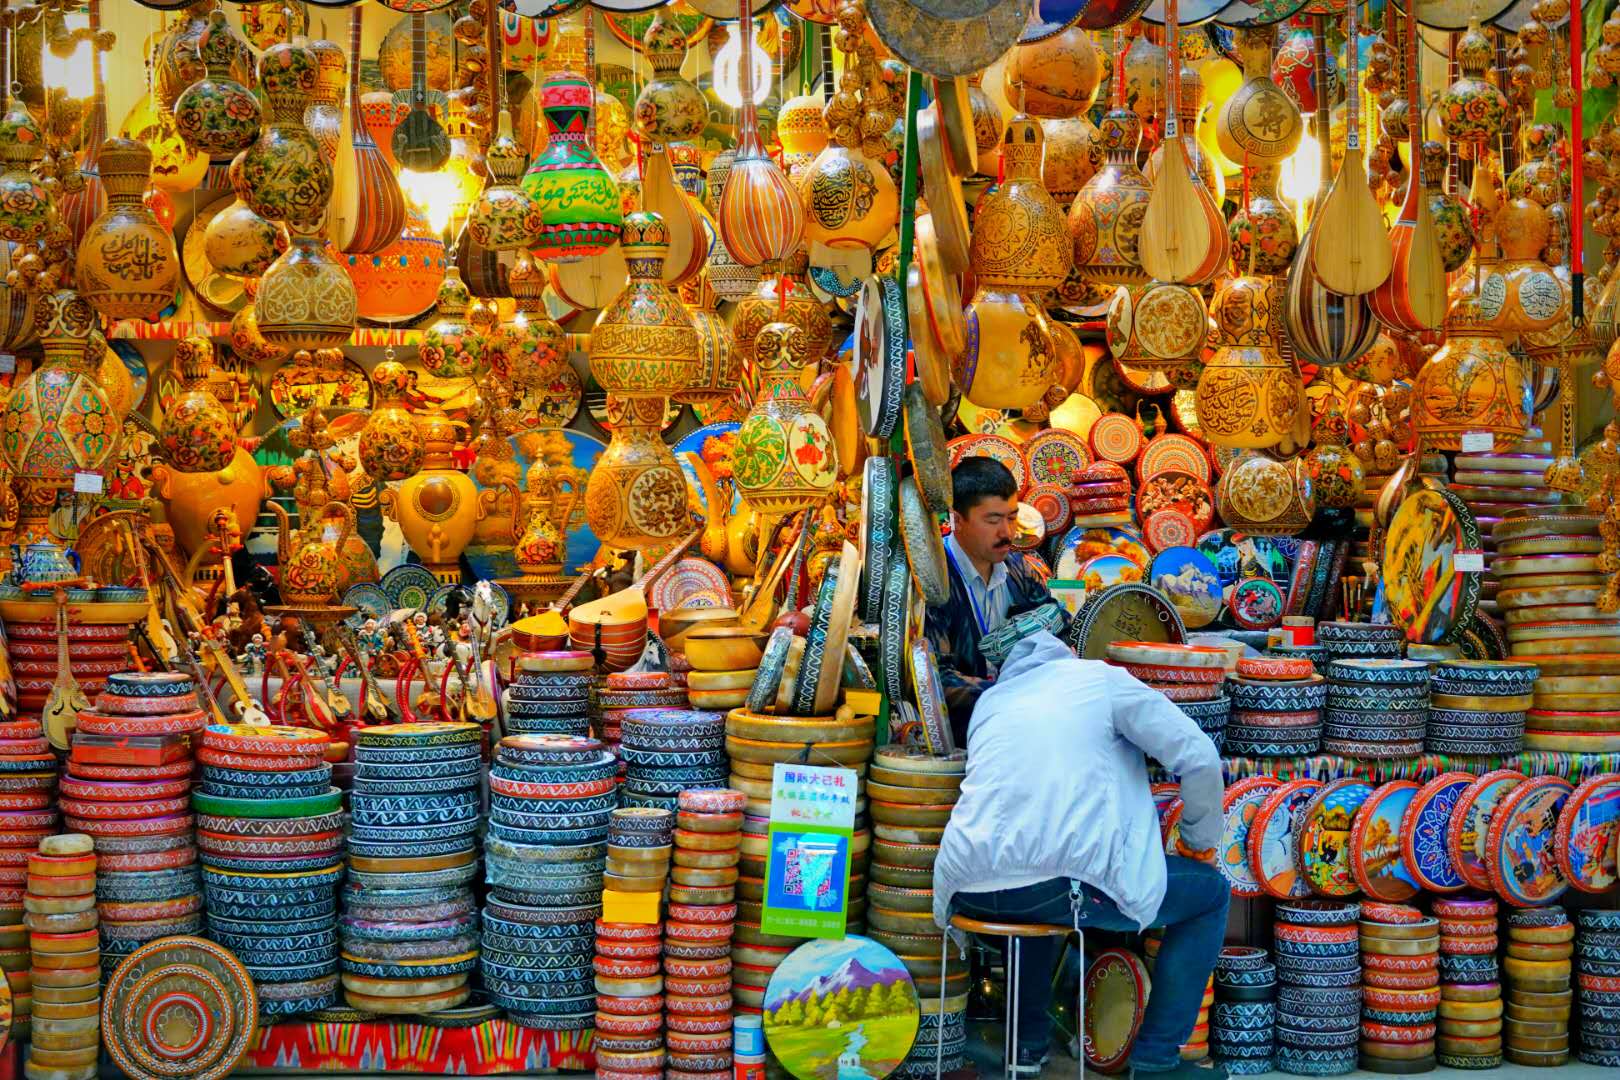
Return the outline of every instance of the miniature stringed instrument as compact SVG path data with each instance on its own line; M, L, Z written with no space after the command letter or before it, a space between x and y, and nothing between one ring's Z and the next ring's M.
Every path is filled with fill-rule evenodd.
M328 231L333 243L340 251L350 254L374 254L398 240L406 222L406 206L393 169L365 125L362 113L359 63L364 5L357 5L351 10L349 83L346 106L347 114L333 167L333 190L329 205Z

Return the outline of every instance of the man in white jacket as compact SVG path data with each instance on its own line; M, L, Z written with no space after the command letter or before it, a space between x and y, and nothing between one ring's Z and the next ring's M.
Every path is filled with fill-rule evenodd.
M1164 927L1149 1004L1130 1057L1132 1077L1224 1077L1226 1072L1182 1062L1178 1049L1192 1034L1201 1000L1224 940L1230 888L1213 863L1222 817L1223 780L1219 756L1211 740L1168 699L1116 666L1077 658L1054 636L1040 631L1015 643L995 684L978 699L968 732L966 777L935 862L934 919L943 928L953 912L983 919L1124 931ZM1059 944L1053 938L1024 941L1020 987L1018 1072L1036 1075L1048 1056L1050 984ZM1178 856L1165 856L1144 757L1151 756L1180 777L1183 806Z

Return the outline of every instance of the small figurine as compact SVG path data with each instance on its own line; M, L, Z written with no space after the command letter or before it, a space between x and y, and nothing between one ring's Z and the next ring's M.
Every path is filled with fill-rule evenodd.
M260 633L255 633L246 647L241 661L246 674L255 675L260 675L264 674L267 653L264 635Z
M358 637L358 645L361 652L372 662L388 650L388 639L385 631L375 618L367 618Z

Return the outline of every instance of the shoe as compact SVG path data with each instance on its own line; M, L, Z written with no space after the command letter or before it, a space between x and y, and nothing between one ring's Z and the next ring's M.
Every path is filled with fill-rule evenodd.
M1030 1046L1020 1046L1017 1051L1014 1073L1018 1076L1038 1077L1044 1067L1050 1061L1050 1051L1046 1048L1037 1048Z
M1223 1066L1208 1060L1197 1062L1183 1060L1178 1062L1173 1068L1163 1071L1155 1071L1142 1069L1132 1066L1130 1070L1130 1080L1227 1080L1229 1074Z

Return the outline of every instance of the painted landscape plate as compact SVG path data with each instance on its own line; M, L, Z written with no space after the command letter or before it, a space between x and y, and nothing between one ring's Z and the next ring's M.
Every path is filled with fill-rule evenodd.
M1572 886L1582 892L1603 893L1614 885L1617 879L1616 843L1620 836L1620 776L1612 773L1591 778L1581 784L1568 799L1559 819L1556 851L1561 871Z
M1240 780L1226 788L1223 798L1223 824L1218 850L1218 867L1231 885L1233 896L1251 898L1264 895L1250 866L1248 855L1249 833L1259 809L1266 799L1282 785L1273 777L1257 776Z
M1491 887L1485 862L1489 823L1497 805L1506 794L1528 778L1521 772L1505 769L1488 772L1473 781L1458 800L1449 823L1447 840L1455 866L1469 886L1488 892Z
M1518 786L1499 804L1490 824L1487 845L1487 868L1493 890L1503 899L1516 906L1536 906L1554 901L1569 887L1555 854L1559 816L1574 787L1560 777L1535 777Z
M920 1021L918 996L908 971L892 951L868 938L852 934L841 940L814 940L795 949L771 975L764 995L763 1026L768 1045L783 1067L800 1080L881 1080L900 1065L914 1042Z
M1399 829L1405 812L1420 787L1415 781L1397 780L1382 785L1372 793L1357 812L1350 837L1352 870L1358 884L1364 892L1374 899L1397 903L1410 899L1419 890L1402 861Z
M1054 576L1060 579L1070 580L1079 578L1079 567L1095 556L1106 554L1121 554L1145 570L1151 565L1152 557L1140 533L1133 529L1118 527L1077 527L1066 534L1059 549Z
M1401 503L1390 522L1382 551L1386 594L1392 620L1406 631L1407 641L1428 644L1450 643L1463 633L1473 616L1480 596L1482 574L1456 569L1456 557L1459 552L1481 550L1481 536L1472 515L1462 500L1449 491L1427 488L1414 491Z
M1433 892L1453 892L1461 890L1466 884L1452 857L1448 837L1449 825L1460 798L1473 783L1474 775L1462 772L1448 772L1436 777L1424 785L1413 798L1402 819L1401 832L1402 855L1407 871L1420 886Z
M1312 893L1305 879L1299 872L1295 854L1295 818L1322 787L1322 781L1303 778L1288 782L1269 795L1259 808L1249 834L1250 868L1264 893L1279 899L1303 897Z
M1168 597L1189 629L1199 629L1212 623L1219 616L1222 606L1220 579L1213 563L1203 552L1191 547L1172 547L1164 550L1154 557L1149 570L1149 582Z
M1374 790L1369 782L1352 778L1346 778L1326 783L1303 808L1296 830L1295 844L1299 872L1312 893L1328 897L1348 896L1358 891L1351 865L1349 839L1355 814Z

